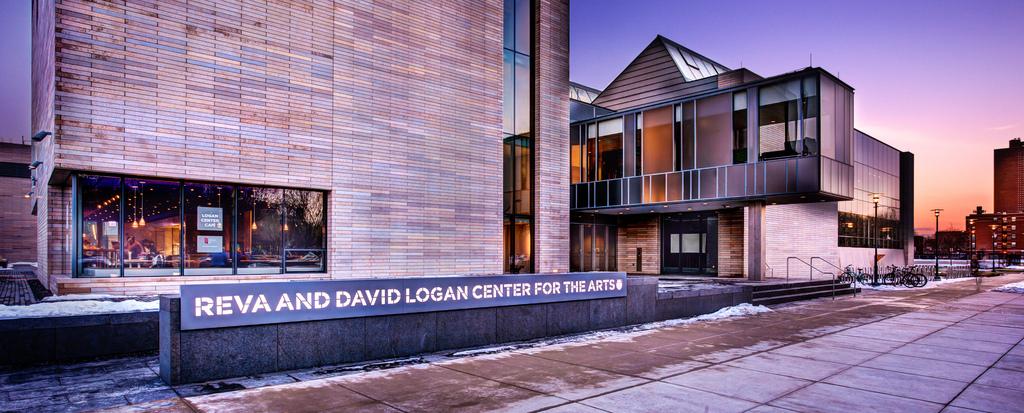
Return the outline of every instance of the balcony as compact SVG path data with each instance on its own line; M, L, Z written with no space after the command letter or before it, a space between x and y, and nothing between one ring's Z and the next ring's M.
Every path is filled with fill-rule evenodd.
M806 202L790 195L817 194L827 199L842 200L852 199L853 187L853 167L823 156L803 156L756 162L654 174L572 184L570 194L570 205L573 210L595 210L637 206L667 204L683 204L694 202L761 200L770 199L785 203Z

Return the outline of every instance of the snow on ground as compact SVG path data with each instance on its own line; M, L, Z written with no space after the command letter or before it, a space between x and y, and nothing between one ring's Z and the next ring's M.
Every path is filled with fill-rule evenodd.
M902 286L883 285L873 286L869 284L855 283L857 287L865 290L888 291L916 290L921 289L928 289L935 288L942 285L967 281L975 281L978 277L965 277L952 279L944 278L939 281L934 281L930 279L926 285L922 287L917 287L913 288Z
M45 297L40 301L47 302L72 301L107 299L131 299L136 297L134 296L117 295L107 294L67 294L69 295L51 296Z
M993 289L993 291L1002 292L1015 293L1020 294L1024 294L1024 281L1021 282L1011 283Z
M47 301L29 305L15 306L0 305L0 319L63 316L148 311L157 311L159 307L159 301L140 301L136 300L114 301L90 300L78 300L76 301Z
M660 328L710 321L725 320L730 318L746 316L773 311L767 307L745 303L724 308L712 313L685 319L676 319L649 323L623 328L585 333L575 335L545 339L523 343L468 350L450 354L455 357L472 356L481 356L500 357L507 352L515 350L534 350L538 351L551 349L555 346L570 345L602 340L609 341L629 341L636 337L647 334Z

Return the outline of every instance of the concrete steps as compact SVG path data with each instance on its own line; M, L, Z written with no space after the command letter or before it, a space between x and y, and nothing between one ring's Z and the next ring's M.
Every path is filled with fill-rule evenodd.
M834 286L832 280L823 280L821 281L809 281L781 284L759 285L753 287L752 299L751 303L755 305L770 305L817 298L831 297L834 291L835 296L850 295L861 290L853 287L848 283L835 282Z

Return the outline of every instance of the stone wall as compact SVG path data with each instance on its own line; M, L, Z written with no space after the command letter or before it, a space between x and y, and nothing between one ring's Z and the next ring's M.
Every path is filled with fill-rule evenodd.
M770 205L766 207L766 240L767 246L766 261L773 271L775 277L785 277L787 257L795 256L809 263L812 257L820 257L839 267L840 261L838 242L838 215L836 202L819 202L813 203L782 205ZM809 267L792 259L789 270L791 278L808 277ZM832 271L836 269L817 260L814 266L824 271Z

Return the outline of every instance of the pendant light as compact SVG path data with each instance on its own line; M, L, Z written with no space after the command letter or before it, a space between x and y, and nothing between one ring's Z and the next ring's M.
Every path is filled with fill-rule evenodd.
M132 188L133 190L132 209L133 209L132 213L133 217L131 225L132 228L138 228L139 226L137 220L138 216L137 211L137 199L138 201L137 187L133 186Z
M146 226L144 207L144 195L145 193L144 182L139 182L142 186L141 203L140 210L141 214L141 218L139 220L139 226Z
M257 230L258 228L256 223L255 214L256 210L255 205L255 191L253 191L252 198L251 220L252 221L251 225L251 229L253 230Z

